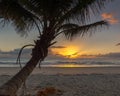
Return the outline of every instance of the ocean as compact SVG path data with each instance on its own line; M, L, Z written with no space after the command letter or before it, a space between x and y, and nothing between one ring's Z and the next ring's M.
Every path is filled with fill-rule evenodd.
M80 59L72 59L56 60L44 60L41 64L40 66L43 67L69 67L67 68L72 67L118 67L116 66L120 67L120 60L118 59L106 59L96 58L98 59L94 58L89 58L85 59L87 58L84 58ZM0 67L20 67L20 65L18 64L16 64L16 58L0 58ZM25 65L28 60L26 59L22 59L21 61L21 65L24 66L25 66Z

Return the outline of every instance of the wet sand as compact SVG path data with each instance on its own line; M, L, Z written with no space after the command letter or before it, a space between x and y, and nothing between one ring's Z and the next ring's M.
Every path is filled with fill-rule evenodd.
M120 67L92 67L88 68L90 67L75 68L56 68L44 67L40 68L42 69L38 68L35 68L33 72L31 73L34 74L47 74L51 75L58 74L120 74ZM0 75L13 75L17 73L20 69L20 68L16 67L18 68L12 67L8 68L10 67L0 67Z

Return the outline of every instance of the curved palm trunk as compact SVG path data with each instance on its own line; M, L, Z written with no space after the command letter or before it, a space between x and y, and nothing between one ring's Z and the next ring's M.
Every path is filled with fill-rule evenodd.
M2 86L0 88L0 96L16 96L16 93L21 86L22 84L27 78L36 66L38 63L40 59L41 61L44 60L45 56L46 57L48 53L48 47L50 46L50 42L53 40L49 38L48 37L46 41L46 39L43 35L42 37L44 38L40 38L42 39L36 41L36 45L34 49L32 51L32 57L28 62L25 67L22 68L24 69L22 69L12 78L6 83Z
M18 73L6 83L2 86L1 85L0 92L0 96L15 96L17 91L20 87L22 84L27 78L33 70L39 61L40 60L36 60L33 56L31 59L22 70L21 69L19 73Z

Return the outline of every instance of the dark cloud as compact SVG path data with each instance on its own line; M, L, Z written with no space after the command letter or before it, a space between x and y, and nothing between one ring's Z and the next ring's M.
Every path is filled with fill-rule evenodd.
M67 48L64 46L53 46L50 48Z
M1 51L0 52L0 58L17 58L17 57L19 53L20 49L18 48L19 49L15 49L12 51L7 52ZM22 58L26 58L30 57L31 49L24 49L22 52Z
M51 51L51 49L49 49L47 58L45 58L51 60L55 60L58 59L56 60L66 59L64 57L59 54L56 54ZM55 48L63 48L63 46L54 46L56 47L52 46Z
M80 58L87 58L85 59L90 58L94 58L92 59L97 58L101 58L105 59L103 58L114 59L119 59L120 57L120 52L115 52L117 53L110 53L104 54L92 55L85 55L87 54L80 55L79 59Z
M116 59L115 58L117 59L120 58L120 52L116 53L110 53L103 55L98 55L97 57L110 58Z

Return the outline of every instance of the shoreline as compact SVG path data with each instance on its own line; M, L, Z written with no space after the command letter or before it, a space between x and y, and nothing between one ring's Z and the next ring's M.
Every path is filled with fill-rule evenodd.
M44 67L40 68L35 68L32 73L33 74L45 74L49 75L62 74L68 74L72 75L77 74L120 74L120 67L83 67L75 68L77 67L73 68L66 68L58 67L60 68L56 67ZM21 68L17 67L0 67L0 75L13 75L20 71Z

